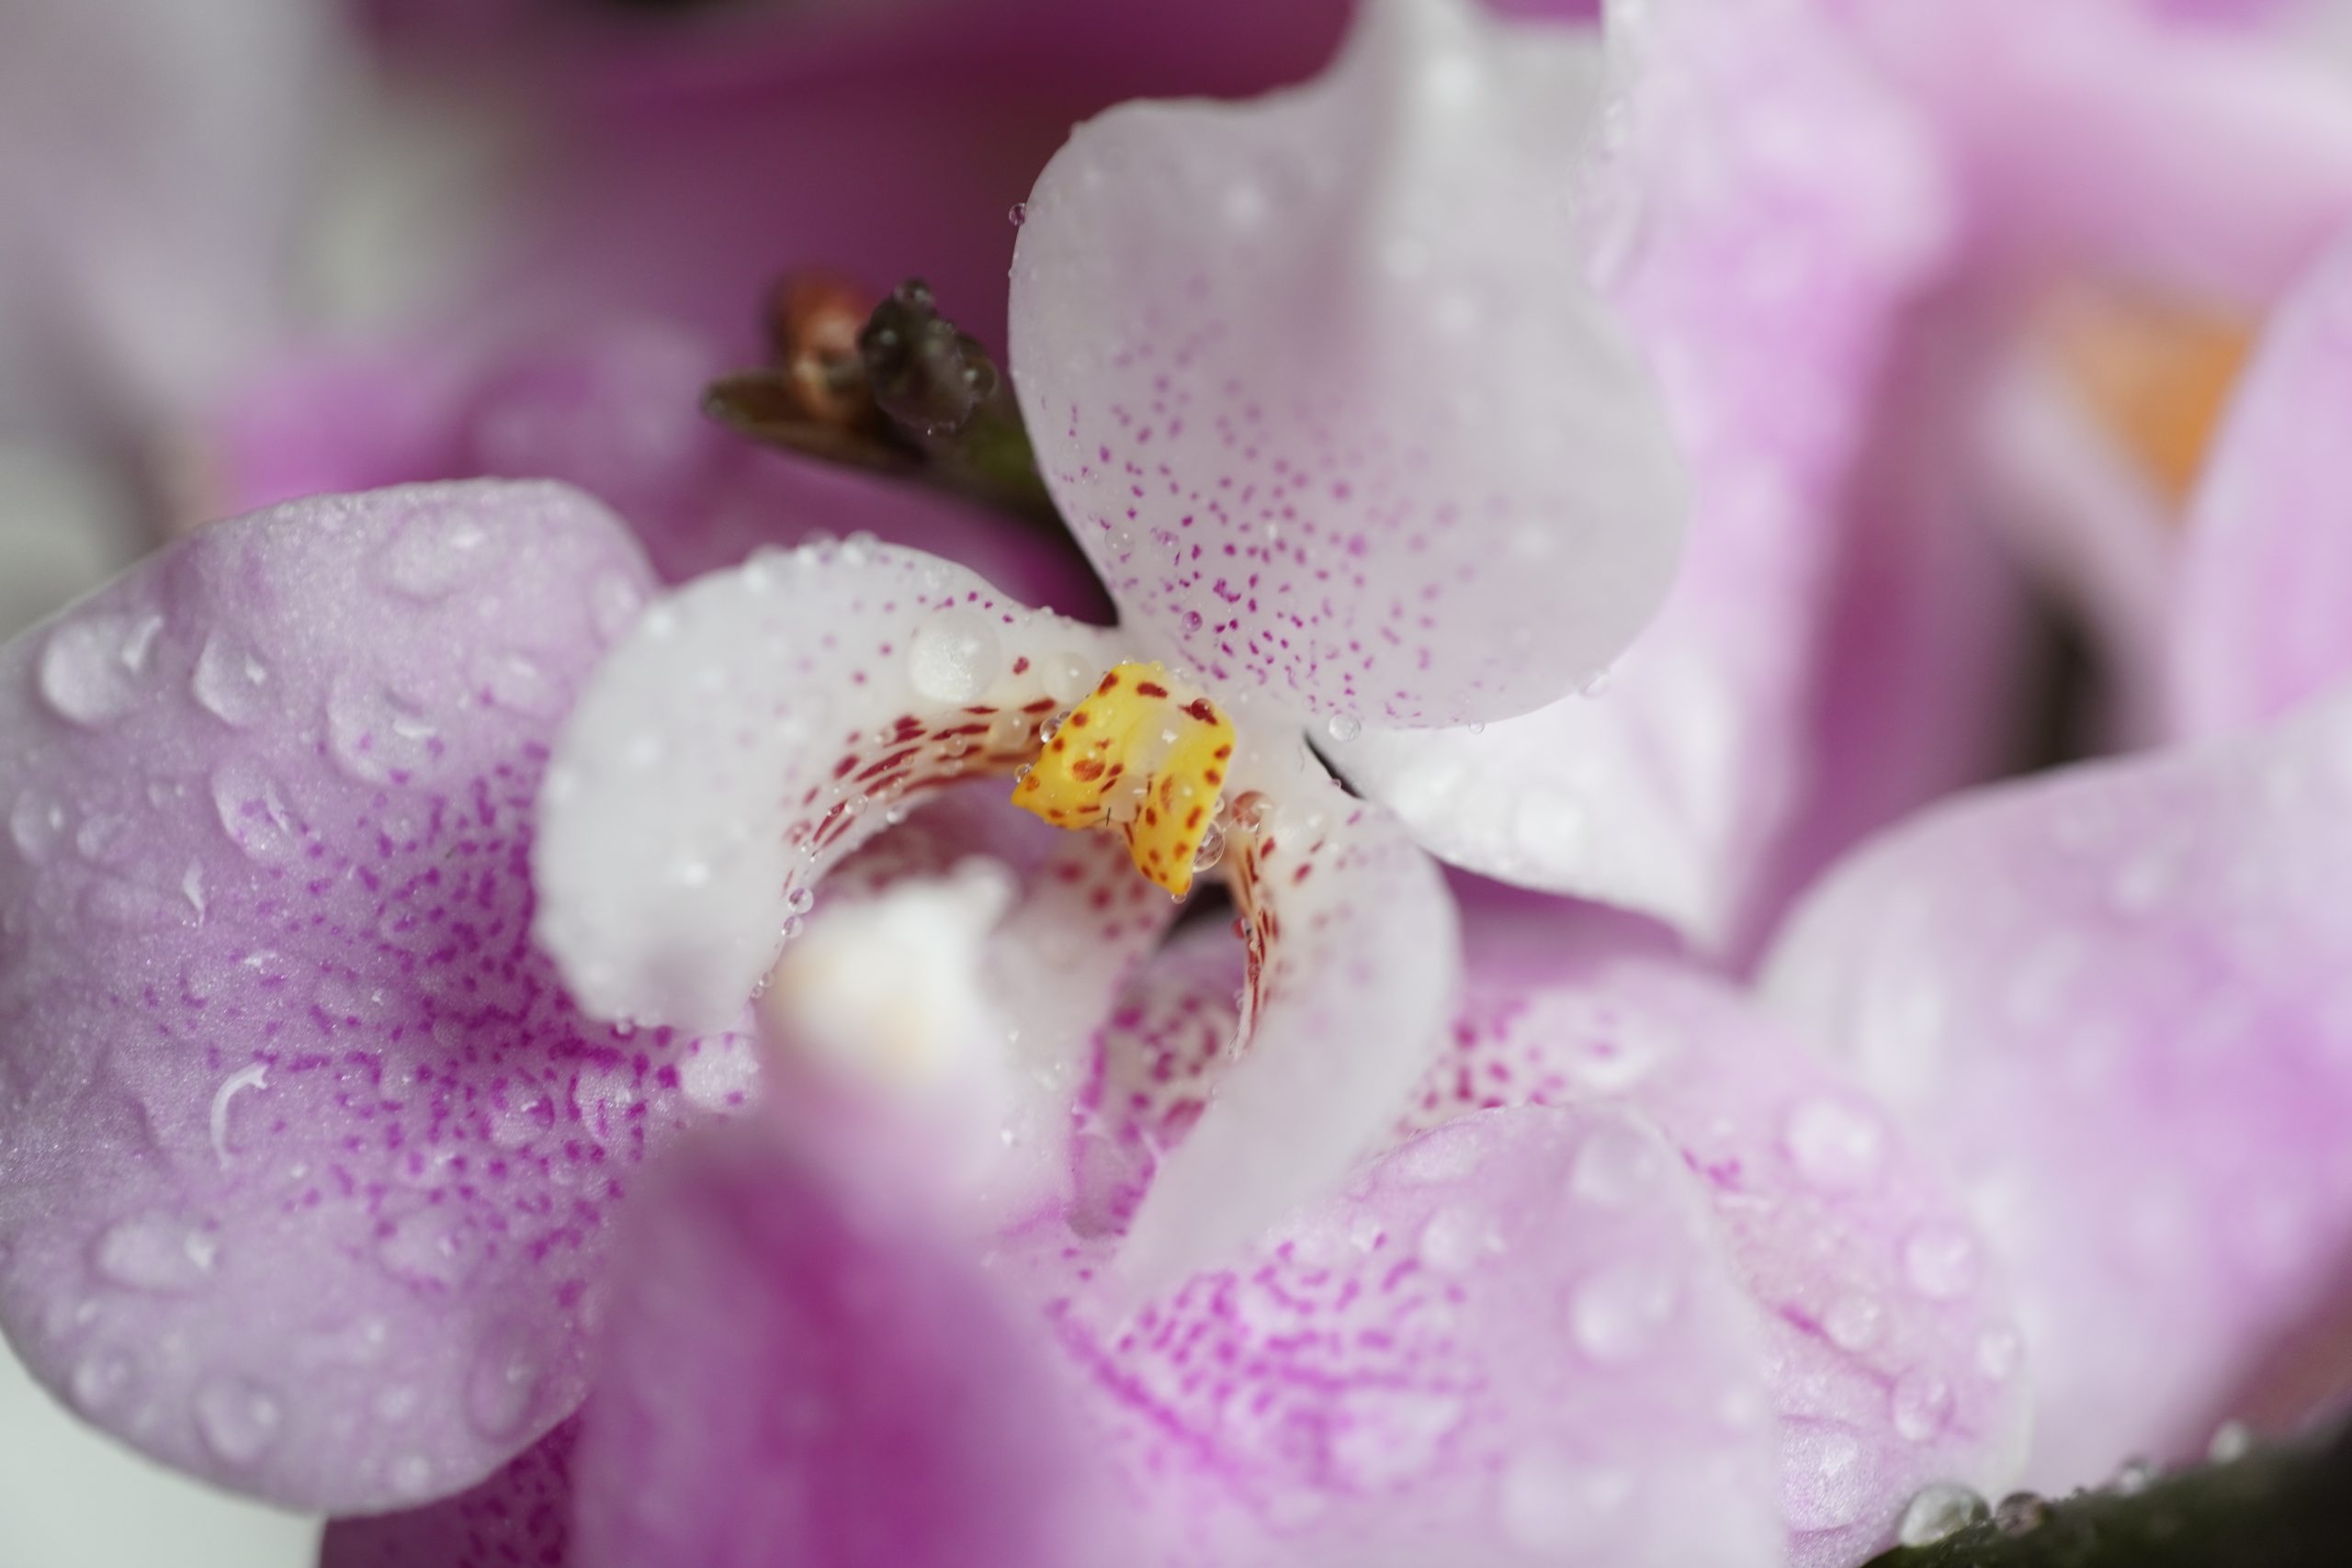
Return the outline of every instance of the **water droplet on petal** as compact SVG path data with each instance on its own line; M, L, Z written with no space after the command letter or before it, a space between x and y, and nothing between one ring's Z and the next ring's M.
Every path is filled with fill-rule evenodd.
M1008 211L1008 220L1017 228L1025 221L1027 215L1027 203L1023 201L1014 203Z
M136 1365L130 1354L108 1348L89 1355L76 1364L69 1378L70 1393L75 1405L86 1413L96 1413L115 1404L128 1390L135 1378Z
M377 1257L388 1272L407 1283L452 1289L469 1277L479 1258L457 1217L445 1208L435 1206L413 1213L394 1223L378 1243Z
M17 797L12 807L9 825L12 840L27 860L38 863L50 858L68 838L72 818L63 803L40 792L28 790Z
M344 772L365 783L383 783L421 772L431 762L437 749L435 728L411 706L377 682L338 676L331 689L326 706L330 749Z
M1570 1192L1577 1199L1604 1208L1621 1208L1637 1199L1655 1184L1660 1167L1655 1145L1627 1126L1604 1124L1590 1134L1578 1150L1570 1172Z
M128 1217L108 1227L93 1245L93 1262L98 1272L112 1282L135 1291L165 1293L194 1290L209 1278L217 1258L218 1245L212 1236L165 1213L149 1213Z
M1679 1292L1674 1279L1651 1264L1634 1262L1610 1267L1586 1280L1572 1294L1569 1310L1571 1332L1577 1346L1595 1361L1613 1365L1629 1362L1648 1349L1679 1304Z
M1880 1303L1867 1295L1845 1294L1833 1302L1825 1314L1824 1326L1831 1341L1839 1348L1850 1352L1863 1349L1876 1339L1883 1318L1883 1310Z
M961 606L934 613L921 623L910 639L908 655L910 679L917 694L933 702L950 705L968 704L981 696L1003 671L1005 661L996 625L989 615L974 607Z
M2005 1326L1996 1326L1985 1329L1978 1339L1976 1359L1978 1368L1987 1378L1996 1381L2006 1380L2016 1369L2021 1355L2021 1338L2015 1329Z
M1909 1547L1928 1546L1990 1517L1990 1509L1983 1497L1969 1488L1953 1483L1937 1483L1923 1489L1911 1499L1901 1517L1897 1530L1898 1543Z
M1896 1433L1908 1442L1926 1442L1941 1434L1949 1423L1954 1402L1953 1391L1946 1379L1925 1369L1915 1369L1898 1379L1890 1394L1890 1412Z
M2207 1455L2209 1461L2217 1464L2233 1463L2245 1457L2253 1449L2253 1433L2245 1422L2233 1419L2223 1423L2216 1429L2209 1442Z
M1871 1500L1873 1477L1861 1443L1851 1430L1834 1422L1800 1418L1784 1422L1782 1446L1783 1512L1790 1525L1800 1532L1838 1529L1859 1519Z
M377 561L383 582L396 592L426 603L446 596L486 565L488 532L478 523L455 512L434 512L411 518L382 550Z
M1439 1273L1458 1274L1469 1270L1490 1247L1499 1250L1499 1243L1486 1217L1476 1210L1456 1206L1441 1209L1423 1224L1417 1245L1417 1257L1424 1266Z
M232 1465L248 1465L258 1460L276 1441L282 1427L283 1410L275 1396L251 1380L232 1376L213 1379L199 1389L194 1401L198 1428L207 1447L221 1461Z
M1977 1264L1974 1244L1965 1233L1951 1225L1932 1224L1914 1233L1904 1244L1903 1259L1906 1278L1921 1295L1936 1300L1949 1300L1965 1293L1975 1282Z
M191 689L199 705L232 728L246 728L258 720L267 710L269 670L261 660L222 633L209 637L199 653L191 676Z
M141 688L139 676L146 661L148 647L161 626L160 616L140 621L125 615L86 615L66 620L53 628L43 647L37 673L38 687L46 703L63 718L89 728L102 727L122 717L137 702Z
M237 755L221 763L213 775L212 791L217 815L229 837L251 858L264 862L284 861L295 853L300 843L300 823L290 809L277 783L248 758Z
M1339 713L1330 716L1327 721L1327 731L1333 741L1343 744L1352 741L1361 735L1363 728L1362 719L1353 714Z
M1840 1192L1860 1190L1877 1179L1886 1147L1884 1132L1877 1116L1868 1110L1837 1098L1820 1097L1803 1101L1789 1112L1783 1126L1783 1143L1799 1175L1819 1190Z
M498 1440L512 1436L525 1425L536 1406L548 1370L524 1334L495 1335L478 1355L469 1371L465 1393L468 1419L482 1436Z
M2145 1457L2132 1457L2120 1464L2108 1484L2108 1489L2120 1495L2135 1495L2146 1490L2158 1478L2158 1468Z

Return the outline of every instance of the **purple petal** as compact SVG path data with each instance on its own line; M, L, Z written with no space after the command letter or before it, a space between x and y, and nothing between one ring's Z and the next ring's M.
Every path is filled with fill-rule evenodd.
M530 942L532 805L553 728L588 668L648 592L643 560L609 513L555 486L452 485L317 501L208 528L0 655L0 784L11 837L0 870L0 1319L39 1377L96 1422L164 1461L261 1497L334 1511L387 1507L474 1483L537 1438L581 1396L581 1324L601 1269L605 1214L646 1146L685 1111L677 1078L698 1059L666 1035L630 1039L580 1019Z
M2186 25L2144 4L2044 5L2034 0L1924 6L1903 0L1833 0L1856 42L1934 125L1966 190L1980 243L2001 262L2086 262L2212 298L2257 302L2284 287L2352 208L2352 110L2335 70L2309 41L2289 34Z
M1800 6L1655 6L1623 39L1630 63L1624 157L1609 170L1611 205L1640 217L1609 286L1660 371L1669 412L1695 476L1688 548L1665 606L1594 692L1475 732L1366 734L1332 753L1350 783L1397 811L1434 853L1493 876L1619 903L1666 919L1707 945L1733 945L1771 882L1815 777L1814 729L1822 689L1838 669L1826 631L1853 526L1842 505L1870 432L1870 399L1907 303L1943 259L1948 219L1935 169L1915 127Z
M1019 389L1049 486L1128 621L1219 682L1261 685L1307 711L1416 726L1500 718L1556 697L1618 652L1657 604L1672 570L1683 512L1680 469L1650 377L1613 316L1579 277L1598 224L1577 206L1577 168L1596 131L1602 72L1589 31L1486 18L1464 0L1386 0L1369 8L1337 67L1313 85L1239 107L1190 103L1128 105L1084 126L1038 180L1015 256L1011 344Z
M2036 1374L2036 1438L2029 1479L2042 1487L2093 1481L2126 1453L2179 1456L2201 1446L2242 1369L2329 1295L2352 1242L2352 1161L2341 1132L2352 1111L2346 976L2352 958L2341 890L2352 870L2352 711L2337 701L2256 740L2081 770L1980 795L1896 834L1848 863L1802 908L1770 963L1770 993L1894 1106L1929 1155L1952 1172L2013 1281Z
M2007 1293L1962 1211L1878 1104L1829 1072L1731 989L1675 958L1649 954L1574 914L1535 919L1560 935L1546 964L1479 964L1452 1056L1430 1080L1411 1124L1425 1127L1489 1105L1622 1103L1657 1125L1711 1206L1713 1245L1722 1249L1763 1328L1768 1399L1779 1417L1790 1562L1799 1568L1841 1568L1889 1545L1906 1501L1928 1483L1958 1482L1996 1495L2014 1481L2023 1451L2028 1399ZM1578 1170L1598 1189L1658 1174L1630 1143L1613 1163L1597 1156ZM1470 922L1470 951L1484 957L1491 920L1525 926L1529 916L1478 914Z
M554 1428L544 1438L473 1489L423 1508L376 1517L332 1521L322 1543L318 1568L565 1568L572 1499L571 1469L581 1421L576 1417Z
M1005 771L1034 751L1038 725L1087 693L1118 656L1107 634L1005 601L970 571L910 551L851 543L766 555L675 592L647 615L605 663L565 727L549 776L535 872L545 899L539 936L586 1007L596 1015L707 1028L731 1021L778 957L788 920L806 908L826 870L884 827L894 808L967 777Z
M1071 1345L1096 1382L1094 1414L1131 1482L1143 1562L1244 1568L1304 1562L1735 1567L1780 1562L1777 1458L1758 1376L1761 1347L1693 1191L1653 1132L1616 1111L1505 1111L1460 1120L1396 1150L1346 1193L1283 1226L1251 1262L1199 1276L1117 1327L1095 1321L1082 1300L1063 1319Z
M1012 1310L962 1246L932 1231L904 1202L829 1179L748 1128L684 1154L644 1197L618 1276L602 1376L579 1454L574 1568L694 1562L700 1568L1077 1568L1107 1560L1079 1549L1099 1503L1042 1324Z
M2340 417L2352 397L2352 245L2338 245L2275 314L2257 358L2243 381L2197 496L2179 581L2174 651L2178 728L2192 736L2250 728L2298 705L2352 674L2352 604L2344 594L2352 579L2352 537L2342 525L2342 497L2352 472Z

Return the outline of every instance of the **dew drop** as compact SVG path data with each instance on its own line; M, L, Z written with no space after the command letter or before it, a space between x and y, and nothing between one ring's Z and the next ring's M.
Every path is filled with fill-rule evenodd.
M1061 705L1074 705L1091 693L1095 685L1095 678L1085 660L1072 650L1052 654L1043 662L1042 682L1046 694Z
M160 616L139 622L123 615L92 615L68 620L54 627L43 647L36 679L43 699L59 716L84 727L101 728L123 716L137 703L147 649L161 623Z
M608 642L616 638L636 620L643 608L645 596L638 583L619 570L607 570L597 577L589 592L592 623L599 637Z
M252 859L264 862L281 862L295 853L300 842L300 825L289 808L277 782L246 757L235 756L223 762L213 773L212 793L218 818L231 840Z
M1505 1530L1513 1544L1531 1551L1555 1555L1589 1543L1605 1520L1623 1510L1634 1491L1632 1478L1622 1471L1588 1468L1559 1453L1540 1450L1512 1458L1500 1482L1500 1511Z
M76 1364L70 1375L70 1391L74 1404L85 1412L97 1412L115 1404L130 1387L136 1374L136 1364L126 1352L108 1349L90 1355Z
M389 1479L393 1491L408 1496L418 1497L427 1492L432 1484L434 1468L430 1460L421 1454L410 1453L395 1458L390 1466Z
M465 1398L468 1419L481 1435L494 1440L508 1438L524 1426L537 1404L547 1370L525 1335L515 1333L498 1336L476 1357L468 1375Z
M1928 1442L1942 1433L1949 1423L1953 1405L1953 1392L1947 1380L1925 1369L1915 1369L1898 1379L1890 1393L1890 1411L1895 1432L1908 1442Z
M1874 1298L1860 1294L1845 1294L1834 1301L1825 1314L1824 1326L1831 1341L1840 1348L1851 1352L1865 1348L1877 1338L1883 1318L1883 1308Z
M9 825L12 840L26 859L36 863L48 860L67 839L71 818L65 806L54 798L29 789L17 797L11 810Z
M267 709L269 670L261 660L221 634L208 637L197 660L191 678L191 689L198 702L209 713L232 728L244 728L257 721Z
M1876 1179L1882 1167L1885 1145L1884 1133L1876 1116L1865 1109L1838 1099L1824 1097L1804 1100L1790 1111L1783 1124L1782 1142L1800 1177L1818 1190L1834 1192L1852 1191L1867 1186Z
M1362 719L1353 714L1335 713L1328 718L1326 728L1330 739L1336 742L1345 744L1357 739L1363 731Z
M1629 1127L1606 1123L1589 1136L1577 1152L1570 1171L1569 1189L1574 1197L1600 1207L1617 1209L1634 1201L1653 1186L1658 1176L1659 1163L1654 1144Z
M384 547L377 560L382 581L397 593L424 603L445 597L483 568L488 554L482 548L489 536L481 525L453 512L440 511L412 517Z
M1951 1483L1937 1483L1923 1489L1909 1501L1899 1521L1897 1531L1898 1543L1907 1547L1926 1547L1990 1517L1990 1509L1983 1497L1968 1487Z
M976 701L995 682L1006 664L992 617L976 608L961 606L932 614L918 626L910 640L908 653L910 679L916 692L927 700L957 705Z
M1996 1381L2006 1380L2015 1371L2021 1354L2021 1339L2016 1330L2006 1326L1994 1326L1984 1331L1977 1341L1976 1360L1979 1371L1987 1378Z
M1027 203L1023 201L1014 203L1008 211L1008 220L1016 229L1025 221L1027 215Z
M1947 1224L1931 1224L1913 1234L1904 1245L1903 1258L1905 1275L1915 1291L1932 1300L1950 1300L1964 1293L1975 1283L1977 1263L1974 1244L1965 1233Z
M2157 1478L2159 1472L2153 1462L2143 1457L2134 1457L2126 1460L2118 1469L2108 1483L2108 1490L2125 1496L2136 1495L2147 1490Z
M110 1281L131 1290L155 1293L183 1292L199 1287L210 1275L217 1258L218 1242L169 1213L151 1213L130 1216L112 1224L93 1244L92 1260L98 1272Z
M1784 1422L1782 1445L1783 1511L1788 1523L1801 1533L1840 1529L1860 1519L1871 1498L1872 1476L1860 1442L1849 1429L1836 1423L1801 1418Z
M413 1213L394 1223L378 1243L377 1258L389 1273L406 1283L452 1289L469 1277L478 1259L457 1217L437 1205Z
M1479 1212L1456 1205L1440 1210L1424 1224L1417 1241L1416 1255L1423 1266L1442 1274L1461 1274L1470 1269L1489 1248L1499 1250L1499 1239L1493 1237L1487 1220Z
M787 894L786 901L786 909L791 915L805 916L812 910L816 900L813 890L806 886L797 886Z
M232 1103L239 1094L247 1089L263 1089L266 1088L267 1064L254 1063L230 1076L216 1091L209 1108L209 1123L210 1139L218 1160L224 1168L230 1164L232 1156L228 1134Z
M240 1376L213 1379L199 1389L195 1399L195 1414L199 1432L207 1447L222 1461L237 1466L250 1465L266 1452L278 1437L284 1416L277 1400L260 1385Z
M1577 1346L1593 1360L1609 1365L1624 1364L1648 1350L1678 1305L1679 1293L1673 1279L1649 1263L1624 1263L1609 1268L1586 1280L1572 1294L1569 1309L1571 1334Z
M510 712L526 716L548 716L561 706L564 693L555 679L537 661L518 652L485 653L475 665L475 682L495 705Z
M2243 1421L2233 1419L2222 1423L2214 1432L2208 1445L2207 1457L2210 1462L2216 1464L2233 1463L2246 1457L2253 1448L2253 1435L2250 1427Z
M1226 833L1221 820L1212 819L1208 824L1193 858L1192 866L1195 874L1205 873L1215 868L1223 859L1227 845Z
M413 708L374 682L338 676L330 690L326 708L331 752L344 772L363 783L381 784L423 770L433 760L436 729Z

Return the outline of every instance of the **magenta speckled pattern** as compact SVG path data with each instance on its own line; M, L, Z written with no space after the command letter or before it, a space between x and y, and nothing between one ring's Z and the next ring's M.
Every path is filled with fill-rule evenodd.
M1041 176L1028 202L1012 275L1011 359L1041 466L1058 504L1134 628L1215 682L1317 714L1415 726L1501 719L1562 695L1623 649L1665 593L1681 536L1684 478L1649 371L1580 272L1592 236L1577 186L1602 110L1600 51L1589 30L1489 18L1476 5L1366 6L1336 67L1313 85L1246 105L1129 104L1081 127Z
M1766 967L1768 995L1894 1107L1925 1151L1951 1171L2017 1291L2037 1402L2029 1482L2045 1490L2099 1481L2121 1453L2188 1456L2244 1397L2239 1381L2291 1329L2338 1294L2352 1223L2352 706L2340 695L2258 738L2086 767L1983 793L1901 829L1836 873L1796 914ZM2300 1380L2302 1392L2344 1386L2344 1341L2338 1334Z
M1296 1564L1472 1562L1506 1566L1606 1562L1617 1568L1762 1568L1780 1560L1777 1464L1755 1325L1694 1194L1657 1135L1615 1108L1506 1110L1458 1120L1388 1155L1342 1195L1314 1205L1235 1267L1201 1273L1119 1325L1082 1304L1059 1310L1065 1340L1094 1384L1090 1411L1121 1465L1142 1539L1134 1559L1159 1568L1290 1568Z
M557 1427L531 1449L472 1489L426 1506L388 1515L331 1521L322 1542L318 1568L565 1568L572 1501L570 1469L582 1417L576 1416Z
M688 1110L680 1075L699 1059L667 1034L628 1035L581 1018L530 942L532 809L552 733L592 661L636 615L651 582L638 548L601 506L559 486L471 483L306 502L201 530L0 655L0 1321L36 1374L76 1409L124 1439L188 1472L297 1507L364 1511L467 1486L528 1445L577 1403L608 1213L640 1158Z
M1448 1062L1431 1077L1408 1126L1434 1124L1488 1105L1617 1102L1664 1134L1672 1167L1709 1205L1715 1245L1752 1302L1769 1348L1761 1364L1781 1434L1790 1568L1843 1568L1890 1544L1904 1503L1928 1483L1955 1481L1997 1495L2013 1483L2022 1458L2029 1401L2020 1339L2005 1280L1962 1205L1883 1110L1726 985L1671 957L1610 955L1607 942L1588 942L1539 983L1475 984Z
M848 1185L748 1125L698 1143L651 1177L623 1249L598 1389L579 1456L574 1568L1093 1568L1118 1554L1083 1550L1102 1500L1042 1324L1012 1307L964 1238L933 1229L910 1191Z

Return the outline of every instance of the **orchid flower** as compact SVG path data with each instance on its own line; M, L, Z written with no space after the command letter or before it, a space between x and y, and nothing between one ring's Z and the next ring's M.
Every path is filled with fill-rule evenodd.
M344 1512L398 1506L479 1481L580 1401L586 1327L605 1297L605 1221L637 1165L704 1105L741 1094L746 1008L826 869L928 789L989 771L1039 817L1114 829L1146 874L1173 893L1212 862L1233 882L1253 955L1244 1054L1188 1139L1161 1164L1111 1267L1136 1296L1189 1275L1343 1176L1422 1069L1454 990L1451 907L1434 870L1392 818L1340 792L1300 743L1305 725L1478 722L1546 701L1609 659L1663 589L1677 536L1679 474L1642 364L1586 286L1576 183L1603 73L1581 36L1519 31L1438 0L1378 6L1323 83L1253 107L1136 107L1091 126L1040 180L1016 257L1013 352L1047 476L1128 619L1110 631L1023 609L950 562L857 541L750 561L639 614L650 573L607 513L548 486L429 488L305 503L206 530L7 650L5 1036L8 1057L0 1321L43 1381L134 1446L261 1497ZM1049 1209L1064 1180L1041 1151L1077 1092L1090 1007L1156 921L1107 928L1089 899L1047 918L1090 972L1019 993L1034 1012L986 1107L1013 1140L979 1191L998 1217Z
M1118 1235L1020 1226L979 1249L908 1182L876 1185L872 1160L831 1163L781 1103L673 1158L633 1209L596 1387L583 1415L477 1490L428 1508L334 1528L327 1568L503 1561L1091 1563L1112 1553L1149 1563L1852 1563L1886 1540L1926 1481L2006 1485L2022 1441L2025 1379L1997 1269L1893 1123L1727 987L1664 952L1654 937L1575 911L1473 904L1470 991L1447 1049L1374 1158L1339 1196L1306 1207L1246 1251L1122 1316L1091 1290ZM1228 1075L1241 958L1216 931L1181 935L1128 979L1101 1043L1096 1135L1108 1146L1181 1151ZM1116 1214L1136 1168L1103 1158L1081 1172L1080 1209ZM801 998L777 1015L776 1048L843 1020ZM883 889L876 903L927 904L934 889L918 875ZM883 992L864 1021L882 1037L903 1030ZM929 950L944 969L974 963L948 939ZM925 984L920 963L895 971L900 987Z

